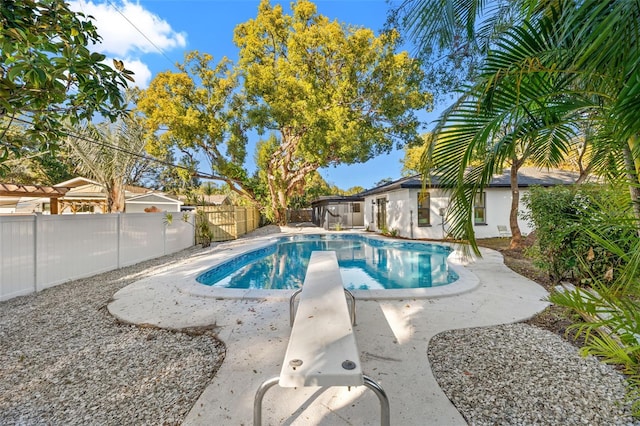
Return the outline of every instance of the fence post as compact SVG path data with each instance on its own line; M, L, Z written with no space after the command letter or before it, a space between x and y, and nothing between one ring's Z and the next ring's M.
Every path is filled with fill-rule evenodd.
M122 242L121 227L121 221L122 215L119 213L117 213L116 228L116 242L117 264L117 268L120 269L121 265L121 246Z
M163 219L161 223L162 228L163 246L163 255L167 255L167 231L168 223L169 222L165 223L164 215L163 214Z
M34 243L33 252L33 285L34 293L38 291L37 285L38 275L38 214L34 213L33 228L33 245Z

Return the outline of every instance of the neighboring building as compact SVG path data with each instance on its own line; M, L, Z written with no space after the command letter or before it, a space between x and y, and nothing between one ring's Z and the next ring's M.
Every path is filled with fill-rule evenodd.
M88 178L78 177L54 185L53 188L64 189L63 195L57 198L58 214L99 213L107 213L106 189L100 184ZM133 186L125 186L125 212L132 213L151 211L160 211L179 212L182 202L161 192ZM47 214L51 212L51 199L40 194L24 194L29 195L14 199L13 213L42 213ZM6 212L10 209L7 205Z
M397 231L398 236L414 239L443 239L446 235L448 226L444 217L450 198L446 190L440 187L437 177L433 177L429 188L424 188L421 175L409 176L359 194L364 200L364 221L367 228L374 231ZM510 170L506 169L502 175L495 176L481 194L476 195L473 216L475 234L477 238L501 237L498 227L509 226L509 219L511 204ZM520 204L519 209L521 213L526 209L521 200L531 186L540 186L547 187L559 185L572 185L577 181L578 173L558 170L544 170L532 168L521 168L518 174L518 182L520 193ZM519 218L520 231L525 235L532 231L530 224Z
M204 195L202 196L204 200L205 205L220 206L232 206L233 204L229 196L222 194L215 194L211 195Z
M51 187L35 185L5 184L0 183L0 214L11 214L16 213L16 208L21 199L25 198L30 199L46 199L49 203L51 214L58 214L59 204L58 200L68 192L69 188L63 187Z
M192 211L198 209L203 209L203 206L233 206L233 202L229 196L224 194L216 194L208 195L198 194L195 201L193 197L189 197L182 195L178 196L178 199L183 202L181 209L184 211Z
M177 212L181 211L182 202L165 194L158 192L151 192L126 198L125 203L126 213L139 213L155 211L172 212Z
M312 201L312 219L313 223L326 229L364 227L365 223L364 216L364 198L358 194L353 196L322 196Z

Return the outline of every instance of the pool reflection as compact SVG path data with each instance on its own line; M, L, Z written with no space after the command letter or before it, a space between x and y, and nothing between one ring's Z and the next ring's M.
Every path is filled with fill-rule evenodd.
M270 250L263 256L254 260L237 263L235 268L202 275L197 280L204 284L237 289L292 289L300 287L303 283L311 252L319 250L331 250L336 252L344 285L350 290L361 289L401 289L439 286L448 284L457 279L457 275L448 269L446 259L450 252L446 247L429 244L403 243L386 244L366 239L333 239L321 239L284 241L277 244L274 250Z

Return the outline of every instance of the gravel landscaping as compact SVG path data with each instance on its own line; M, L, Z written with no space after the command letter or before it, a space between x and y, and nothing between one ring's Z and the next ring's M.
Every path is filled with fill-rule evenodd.
M215 329L166 330L122 324L109 315L105 307L116 291L185 257L199 253L202 249L194 248L177 254L65 284L34 294L0 303L0 425L67 425L180 424L197 399L215 375L225 356L225 345L217 339ZM455 330L436 335L430 343L428 354L435 376L444 391L471 425L610 425L635 424L624 402L625 383L621 375L611 367L600 364L595 358L580 358L577 348L552 332L527 324L515 324L479 329ZM259 229L258 235L278 232L277 226Z
M434 375L444 392L471 425L619 425L640 424L631 417L628 406L624 404L625 394L625 383L623 377L610 366L602 364L594 357L581 357L575 347L552 332L520 323L487 328L454 330L439 334L430 341L428 354Z
M133 266L64 284L41 292L0 303L0 424L100 425L151 424L180 424L224 360L225 346L215 336L215 330L194 330L172 331L121 324L107 313L106 305L117 290L143 277L154 273L155 268L177 258L190 255L191 249L173 256L149 261Z

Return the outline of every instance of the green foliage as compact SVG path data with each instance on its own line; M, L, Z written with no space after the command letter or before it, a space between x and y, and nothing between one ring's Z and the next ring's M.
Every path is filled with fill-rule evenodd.
M366 190L364 187L358 186L351 187L345 190L342 190L334 186L332 186L332 193L346 196L359 194L365 191Z
M271 6L268 0L260 2L257 17L236 27L234 41L240 49L238 69L243 79L249 125L261 131L274 132L261 148L262 170L265 174L271 208L278 223L287 220L284 211L290 197L301 193L302 183L309 172L331 165L366 161L374 156L417 140L420 123L414 112L430 107L431 97L424 89L420 64L405 52L395 53L399 36L393 31L376 37L371 30L346 26L318 14L314 4L303 0L292 4L293 15L285 15L280 5Z
M506 27L519 20L528 13L527 5L534 2L526 0L494 0L490 2L479 0L421 0L400 2L389 13L387 26L391 28L401 28L410 40L418 46L417 53L425 65L427 82L430 89L442 96L456 91L473 80L484 58L495 39Z
M213 178L226 182L233 190L250 198L254 198L251 180L243 166L246 155L246 138L241 108L243 100L242 96L236 92L238 85L237 77L230 61L226 57L212 67L213 56L193 51L186 55L184 64L179 65L179 72L166 71L157 75L152 81L147 89L141 92L136 106L147 117L146 124L149 131L159 136L146 146L148 151L161 159L174 149L183 154L179 161L193 171L181 171L183 180L188 181L196 171L198 165L197 158L203 157L207 159L214 174Z
M0 117L8 118L0 129L0 173L7 171L3 163L8 157L10 152L17 156L21 154L21 144L4 138L9 127L26 121L33 124L27 127L27 135L44 151L54 151L63 133L63 122L77 124L84 120L90 120L97 114L114 120L125 107L121 90L131 78L131 74L118 60L121 70L116 70L105 64L105 56L89 50L91 45L101 40L90 17L71 11L64 0L23 0L18 1L2 1L0 9Z
M196 241L200 242L203 248L209 247L212 241L213 237L213 231L206 212L201 210L198 210L196 215L195 222Z
M556 281L570 279L583 284L596 280L603 282L611 282L614 276L618 276L628 262L626 254L637 237L637 231L634 226L627 192L619 187L593 186L580 185L576 187L532 188L523 200L529 211L525 218L533 224L536 230L536 241L535 252L538 265L549 272L550 277Z
M9 169L3 176L3 181L19 184L53 185L74 177L73 172L73 163L69 161L68 154L64 149L56 151L55 155L49 151L40 151L39 143L31 138L28 134L26 125L13 125L4 133L4 142L17 147L17 152L10 152L4 163ZM8 119L0 120L0 129L8 126Z
M637 273L639 266L638 255L626 266L626 273L621 274L614 285L608 283L604 284L597 280L593 281L591 289L576 289L552 293L549 299L552 303L569 308L580 314L582 319L571 327L585 337L585 345L580 349L583 356L591 355L596 356L603 362L620 367L626 376L628 384L627 397L631 401L634 416L640 417L640 305L638 301L640 278ZM640 240L636 239L632 249L637 253L640 249ZM633 270L636 271L631 274L627 273Z
M335 195L335 187L329 186L318 172L315 171L310 173L304 178L303 191L301 194L290 197L288 207L293 209L308 208L313 200L321 196Z
M387 177L381 179L375 183L374 182L374 187L377 187L389 184L389 183L393 182L393 179L389 177Z
M426 145L421 145L419 146L409 146L405 147L404 152L404 156L402 160L401 159L402 167L401 172L402 176L410 176L421 173L421 169L422 157L426 150Z
M640 6L637 2L588 0L577 2L523 1L515 1L513 9L519 15L512 26L498 27L476 76L463 95L443 116L434 132L438 141L428 153L424 168L426 172L438 167L443 185L452 187L452 207L449 212L450 232L457 238L475 243L472 220L473 199L507 163L525 151L531 164L542 167L556 167L566 161L571 152L579 151L588 161L581 170L582 174L595 173L617 180L626 179L625 170L639 167L637 137L640 132L640 92L636 83L640 78L640 69L637 65L640 49L637 39L637 23L640 18ZM483 9L479 1L457 2L444 0L451 14L462 22L471 23L470 33L460 32L457 24L450 27L418 18L416 25L424 27L426 35L431 35L433 25L444 31L450 30L451 41L463 36L467 42L475 40L474 23ZM636 177L627 182L635 198L640 198ZM473 164L476 153L484 153L482 164ZM421 9L433 5L432 1L416 2ZM635 215L640 218L640 204L635 204ZM492 20L488 18L486 27L493 26Z
M629 192L619 187L608 188L598 187L587 189L546 191L541 189L533 190L530 203L534 206L532 216L542 231L536 231L539 240L547 242L551 256L562 259L557 262L562 267L570 267L587 278L581 282L589 286L553 292L549 298L552 303L569 308L581 316L572 327L585 338L585 344L581 350L582 355L594 355L604 362L621 367L628 380L628 397L632 404L634 415L640 416L640 242L638 236L639 222L630 212ZM554 264L553 258L547 264ZM573 255L574 261L568 260ZM544 235L553 233L558 235Z
M131 176L136 166L141 160L140 156L143 155L146 141L144 128L139 118L132 115L125 115L113 123L105 122L95 124L91 123L86 124L84 128L71 131L64 142L78 171L103 185L107 193L107 211L111 213L125 211L125 185L130 183Z

